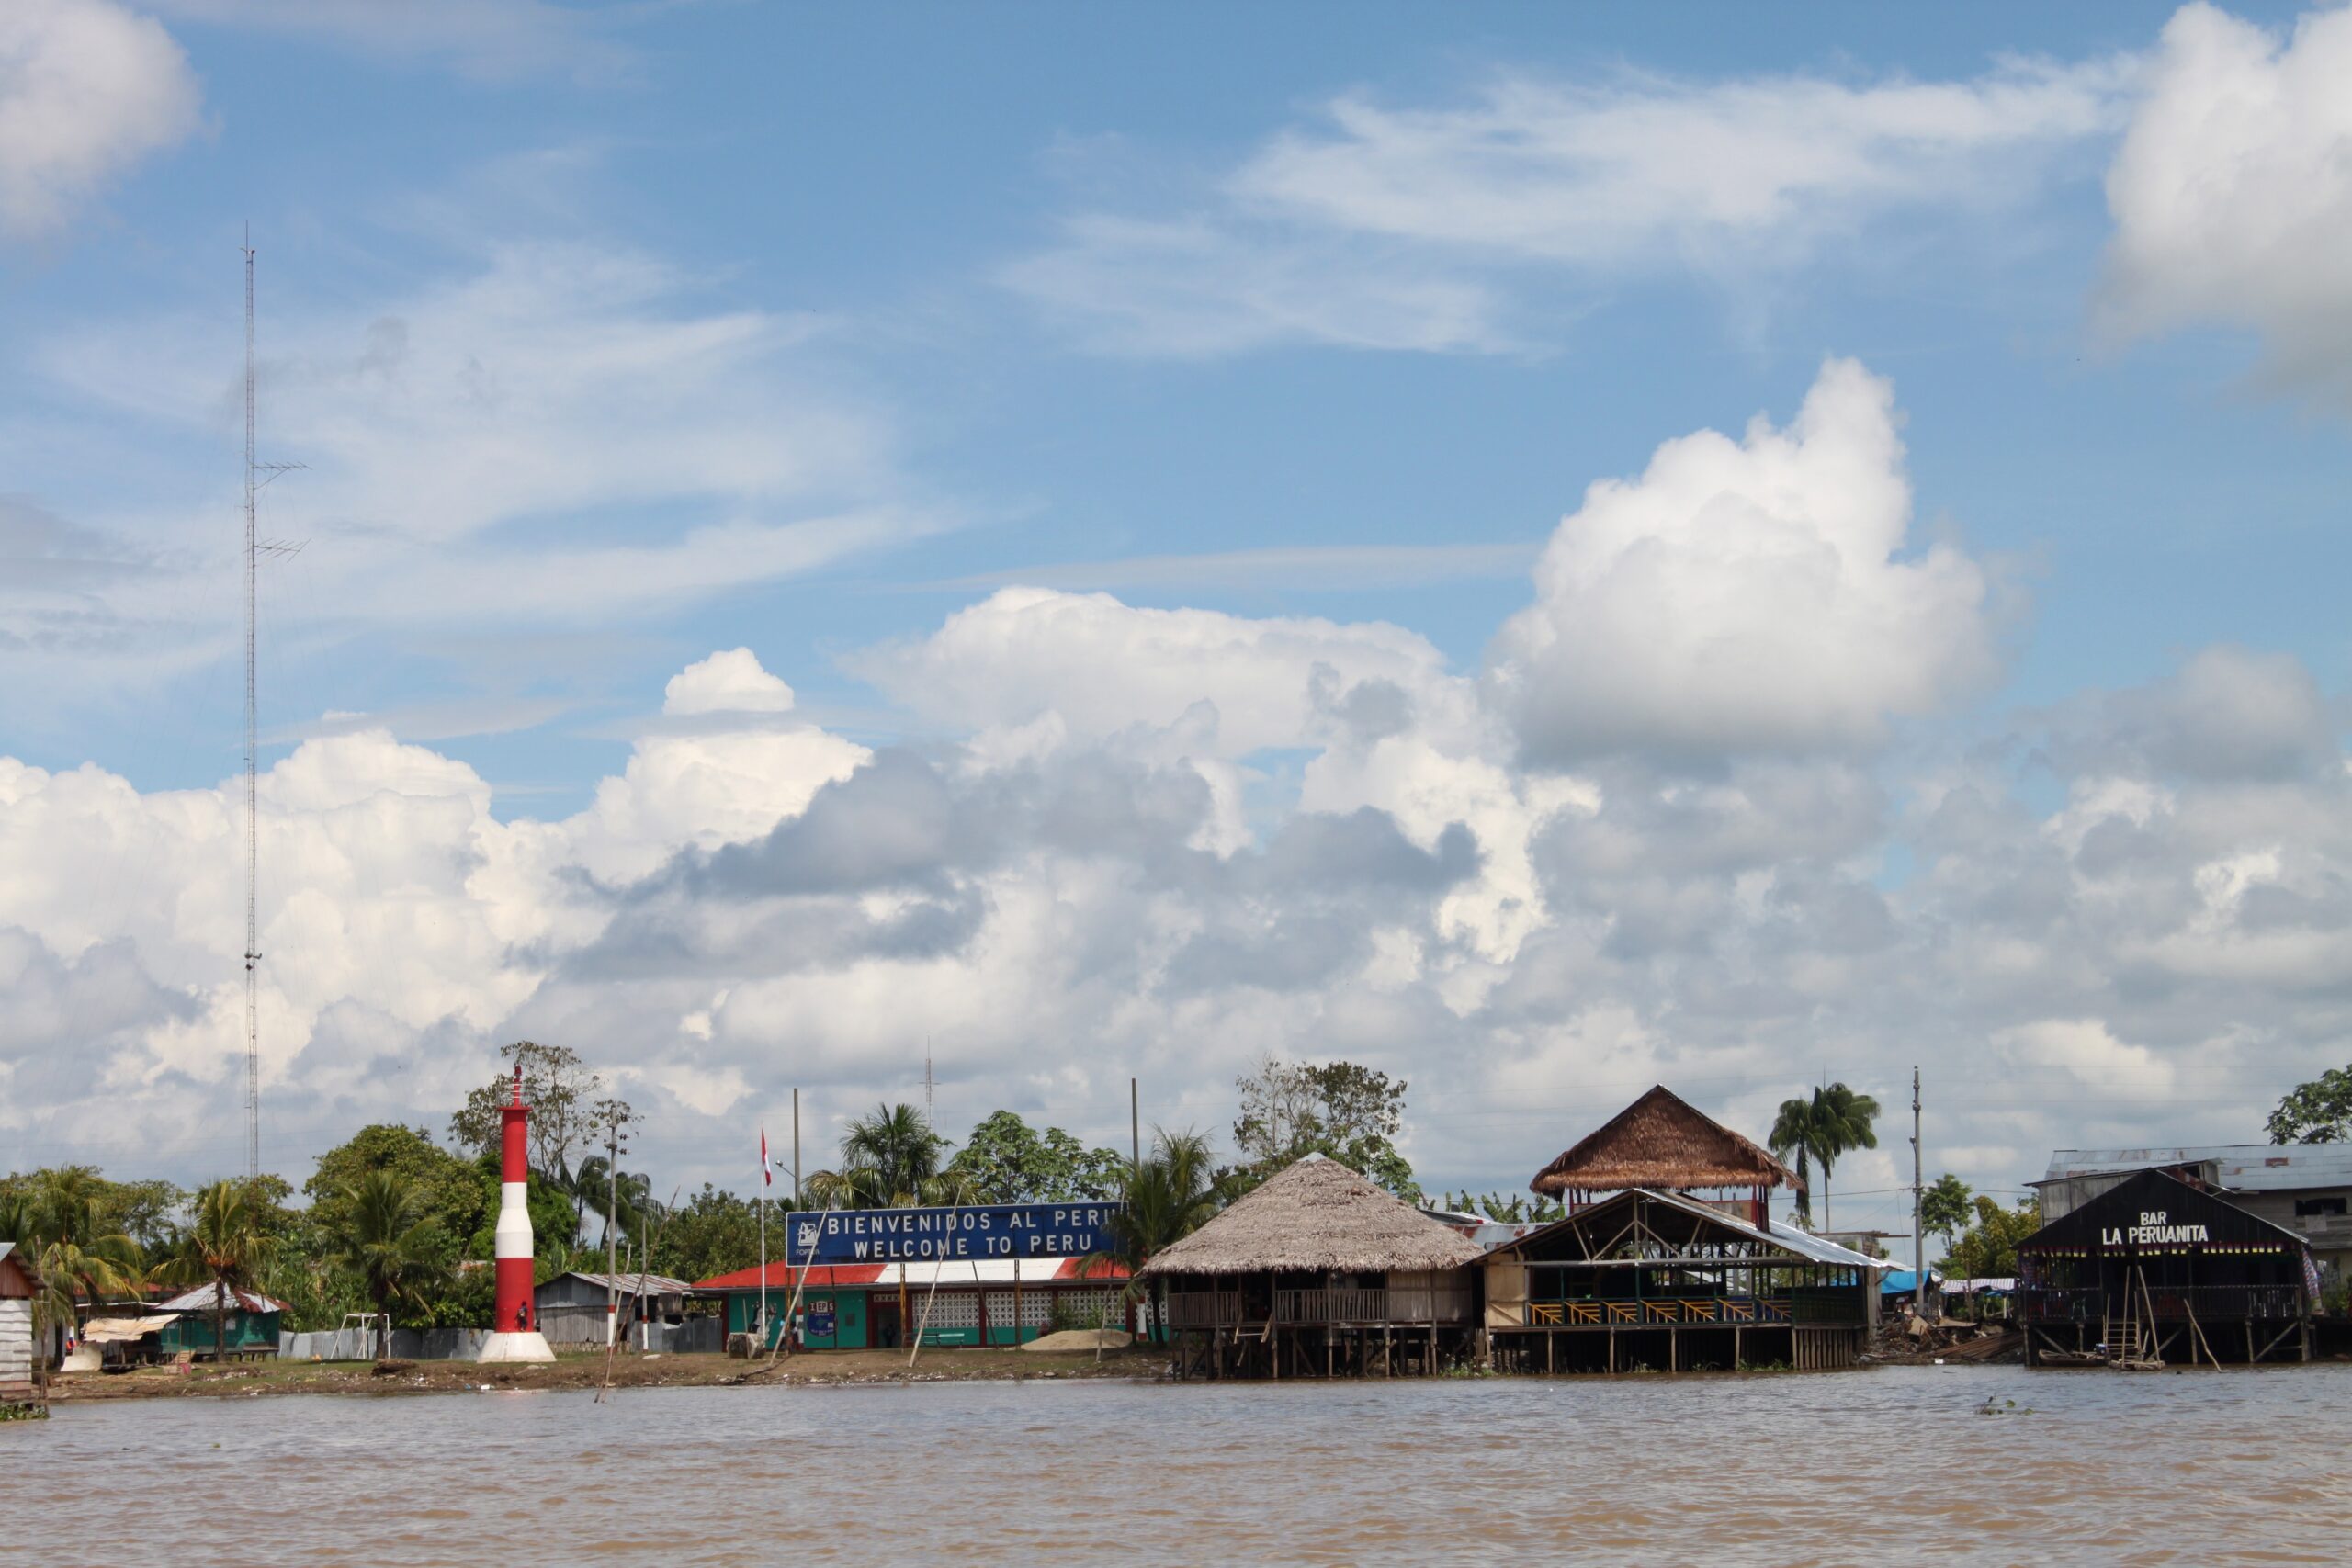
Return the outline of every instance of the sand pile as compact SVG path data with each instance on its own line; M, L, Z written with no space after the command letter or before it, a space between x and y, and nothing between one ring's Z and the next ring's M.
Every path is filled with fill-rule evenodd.
M1131 1343L1131 1337L1124 1331L1111 1329L1064 1330L1044 1336L1020 1346L1024 1352L1062 1353L1124 1348Z

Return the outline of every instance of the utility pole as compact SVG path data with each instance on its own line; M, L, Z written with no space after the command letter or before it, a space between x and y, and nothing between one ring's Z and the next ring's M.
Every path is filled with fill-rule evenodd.
M926 1040L925 1072L926 1122L935 1127L934 1086L931 1038L927 1033Z
M1927 1315L1928 1268L1924 1253L1923 1190L1923 1156L1921 1140L1921 1103L1919 1069L1914 1066L1914 1131L1911 1140L1915 1156L1914 1205L1915 1313L1924 1319Z
M1131 1097L1131 1136L1132 1169L1140 1172L1139 1105L1139 1094L1136 1078L1132 1076L1130 1080Z
M608 1199L605 1235L607 1248L607 1280L608 1299L606 1344L609 1350L616 1343L617 1319L617 1279L616 1236L617 1177L617 1157L622 1149L620 1119L616 1108L608 1114L607 1163Z
M796 1086L792 1092L793 1118L793 1152L794 1203L796 1211L802 1205L801 1187L800 1117L799 1111L800 1091Z

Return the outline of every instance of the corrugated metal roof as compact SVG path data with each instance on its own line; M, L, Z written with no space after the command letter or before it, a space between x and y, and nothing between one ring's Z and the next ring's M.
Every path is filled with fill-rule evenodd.
M582 1280L599 1290L616 1290L625 1294L681 1294L692 1292L696 1287L685 1280L652 1273L609 1274L582 1270L572 1270L544 1282L538 1289L566 1278Z
M2220 1186L2238 1191L2292 1190L2352 1187L2352 1144L2321 1145L2252 1145L2054 1151L2044 1181L2155 1167L2213 1163Z
M1603 1202L1615 1202L1629 1193L1669 1205L1813 1261L1839 1266L1884 1269L1887 1262L1842 1247L1781 1221L1770 1220L1769 1235L1750 1223L1721 1207L1673 1191L1637 1188L1612 1196ZM1528 1234L1533 1235L1576 1223L1589 1209L1531 1229ZM1515 1245L1525 1236L1503 1240L1488 1251Z
M153 1305L153 1311L190 1314L209 1313L214 1309L216 1295L213 1284L204 1284ZM258 1292L237 1290L233 1286L227 1292L233 1309L259 1313L282 1313L286 1304Z

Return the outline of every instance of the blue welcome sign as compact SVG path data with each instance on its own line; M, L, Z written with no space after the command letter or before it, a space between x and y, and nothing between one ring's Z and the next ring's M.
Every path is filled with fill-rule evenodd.
M1122 1206L1111 1201L873 1210L801 1211L786 1216L786 1263L793 1266L908 1261L1014 1259L1088 1256L1114 1250L1112 1224Z

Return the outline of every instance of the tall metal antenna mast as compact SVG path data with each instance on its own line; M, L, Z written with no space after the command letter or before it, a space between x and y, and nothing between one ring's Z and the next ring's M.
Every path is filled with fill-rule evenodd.
M257 993L257 785L256 595L258 560L264 555L286 555L300 548L300 542L263 541L257 536L256 492L281 473L303 465L291 463L259 464L255 455L256 390L254 256L248 224L242 245L244 277L244 422L243 478L244 592L245 937L243 949L249 1179L259 1173L259 1066Z
M245 631L244 647L244 735L246 853L245 928L243 953L249 1179L259 1176L259 1067L257 996L257 780L256 619L257 536L256 529L254 258L248 225L242 247L244 276L244 350L243 547Z

